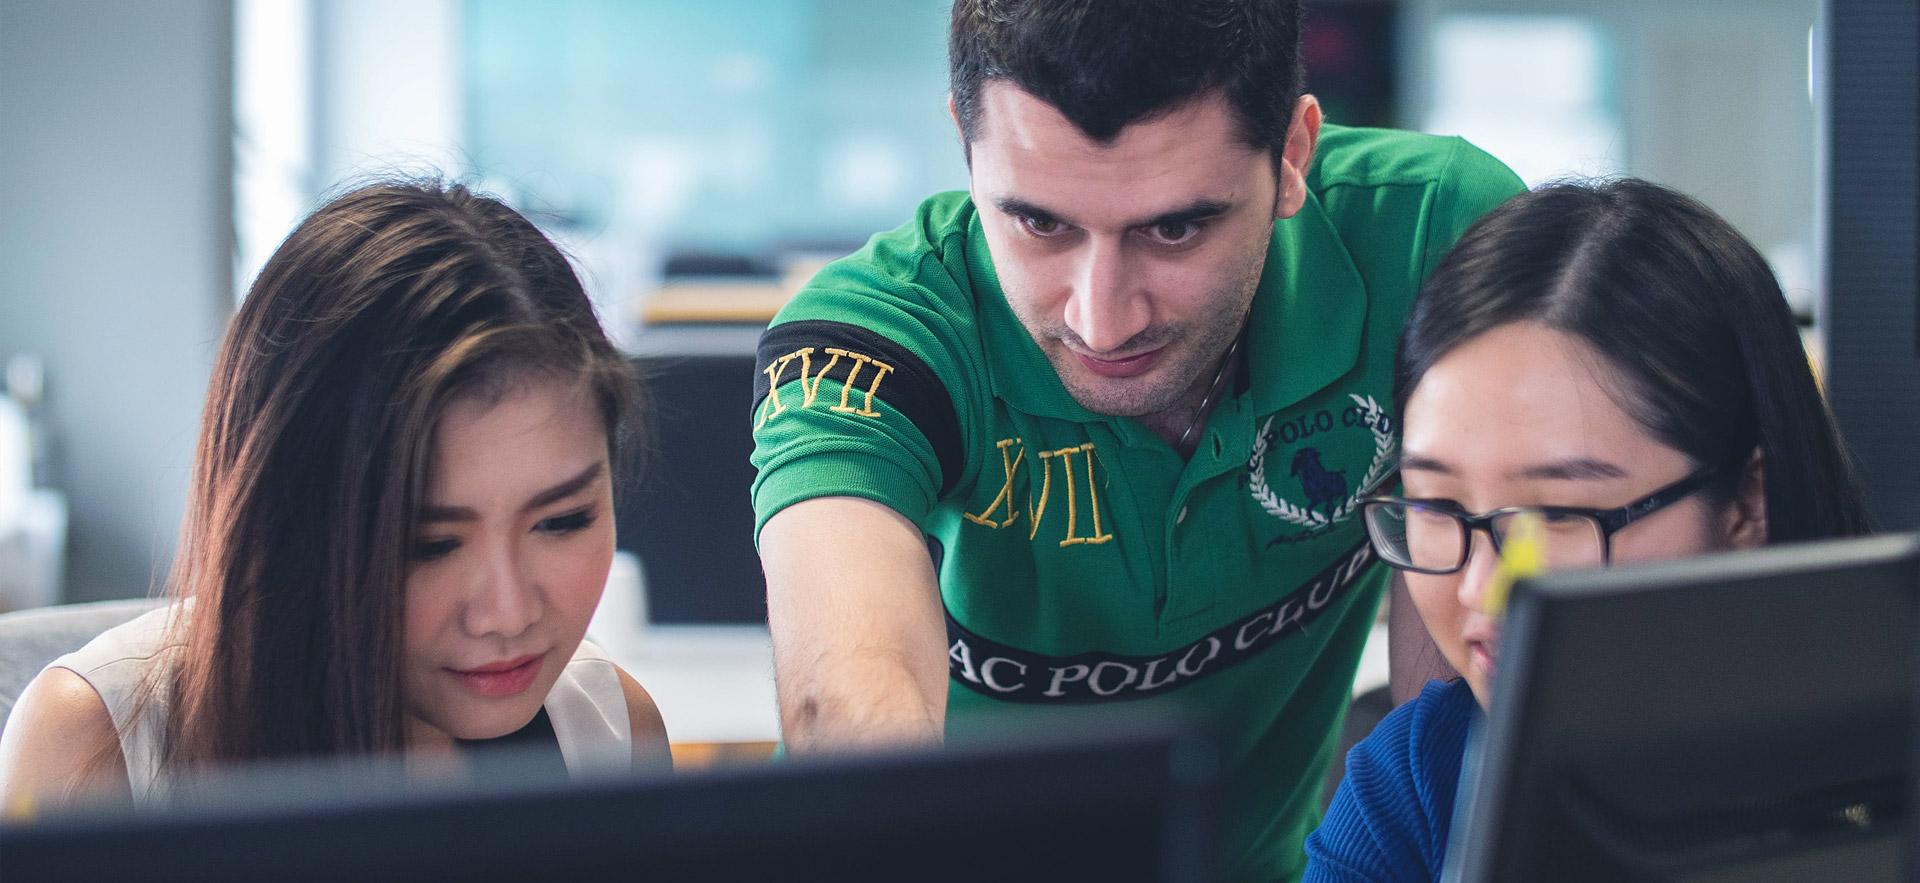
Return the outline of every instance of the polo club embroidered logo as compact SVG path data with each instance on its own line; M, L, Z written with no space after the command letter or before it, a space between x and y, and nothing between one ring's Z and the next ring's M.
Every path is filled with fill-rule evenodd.
M1397 445L1391 430L1391 422L1374 398L1349 394L1355 405L1336 415L1328 409L1284 424L1276 431L1274 425L1279 415L1269 417L1259 428L1248 462L1249 493L1265 512L1289 524L1317 533L1351 518L1360 498L1389 474ZM1322 461L1324 445L1298 447L1290 454L1289 475L1299 485L1301 503L1282 496L1271 487L1267 475L1269 445L1277 438L1284 444L1335 431L1337 422L1342 427L1362 426L1371 432L1374 452L1369 466L1357 481L1350 480L1345 470L1332 468Z
M989 639L965 628L947 612L950 680L977 693L1005 701L1027 703L1097 703L1142 698L1174 690L1245 662L1291 636L1304 633L1318 618L1347 596L1373 561L1370 546L1364 543L1335 557L1324 569L1273 603L1223 625L1189 643L1158 654L1143 656L1094 651L1070 656L1049 656Z
M1319 451L1315 448L1307 447L1298 450L1292 459L1291 475L1297 478L1307 497L1306 509L1310 514L1318 507L1330 514L1335 506L1339 505L1347 492L1347 483L1343 471L1330 471L1321 464Z

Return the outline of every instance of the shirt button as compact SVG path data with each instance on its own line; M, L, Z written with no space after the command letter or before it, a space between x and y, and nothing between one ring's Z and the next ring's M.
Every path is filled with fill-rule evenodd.
M1176 525L1182 524L1188 515L1188 507L1183 506L1176 516Z

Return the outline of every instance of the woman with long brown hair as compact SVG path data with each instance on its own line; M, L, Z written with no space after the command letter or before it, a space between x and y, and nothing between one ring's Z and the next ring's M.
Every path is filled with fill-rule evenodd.
M627 364L608 342L569 263L546 237L514 210L456 185L393 183L362 187L333 200L300 224L262 270L223 340L203 417L182 537L168 589L176 602L118 628L49 666L24 692L0 740L0 805L103 793L146 804L179 772L230 762L390 753L457 758L477 740L511 739L549 746L570 772L668 764L664 726L646 691L583 638L615 551L612 491L628 458L638 393Z

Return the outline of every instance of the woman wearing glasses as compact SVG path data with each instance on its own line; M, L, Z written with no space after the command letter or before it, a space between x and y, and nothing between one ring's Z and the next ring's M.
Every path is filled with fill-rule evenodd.
M1861 497L1777 283L1760 255L1727 223L1698 202L1656 185L1631 179L1595 185L1554 185L1513 198L1471 227L1426 283L1404 333L1396 369L1397 412L1403 415L1402 496L1373 498L1363 508L1369 536L1378 555L1404 572L1414 606L1460 680L1430 683L1418 698L1395 710L1349 756L1346 774L1323 825L1308 839L1308 880L1436 880L1441 872L1468 721L1487 704L1496 667L1497 623L1482 607L1502 539L1525 512L1543 524L1548 567L1584 567L1865 533L1869 529Z

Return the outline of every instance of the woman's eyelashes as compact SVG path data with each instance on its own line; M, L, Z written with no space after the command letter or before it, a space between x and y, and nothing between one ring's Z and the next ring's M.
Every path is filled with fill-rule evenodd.
M415 540L409 556L414 562L427 562L444 558L458 548L459 540L450 538L428 540Z
M554 536L563 536L581 531L589 527L597 520L598 514L594 507L589 506L570 512L543 519L535 523L531 532ZM430 539L415 539L409 557L416 562L428 562L445 558L461 547L461 542L458 538L447 537Z
M592 524L598 515L590 505L572 512L544 519L535 525L535 530L550 534L566 534L583 530Z

